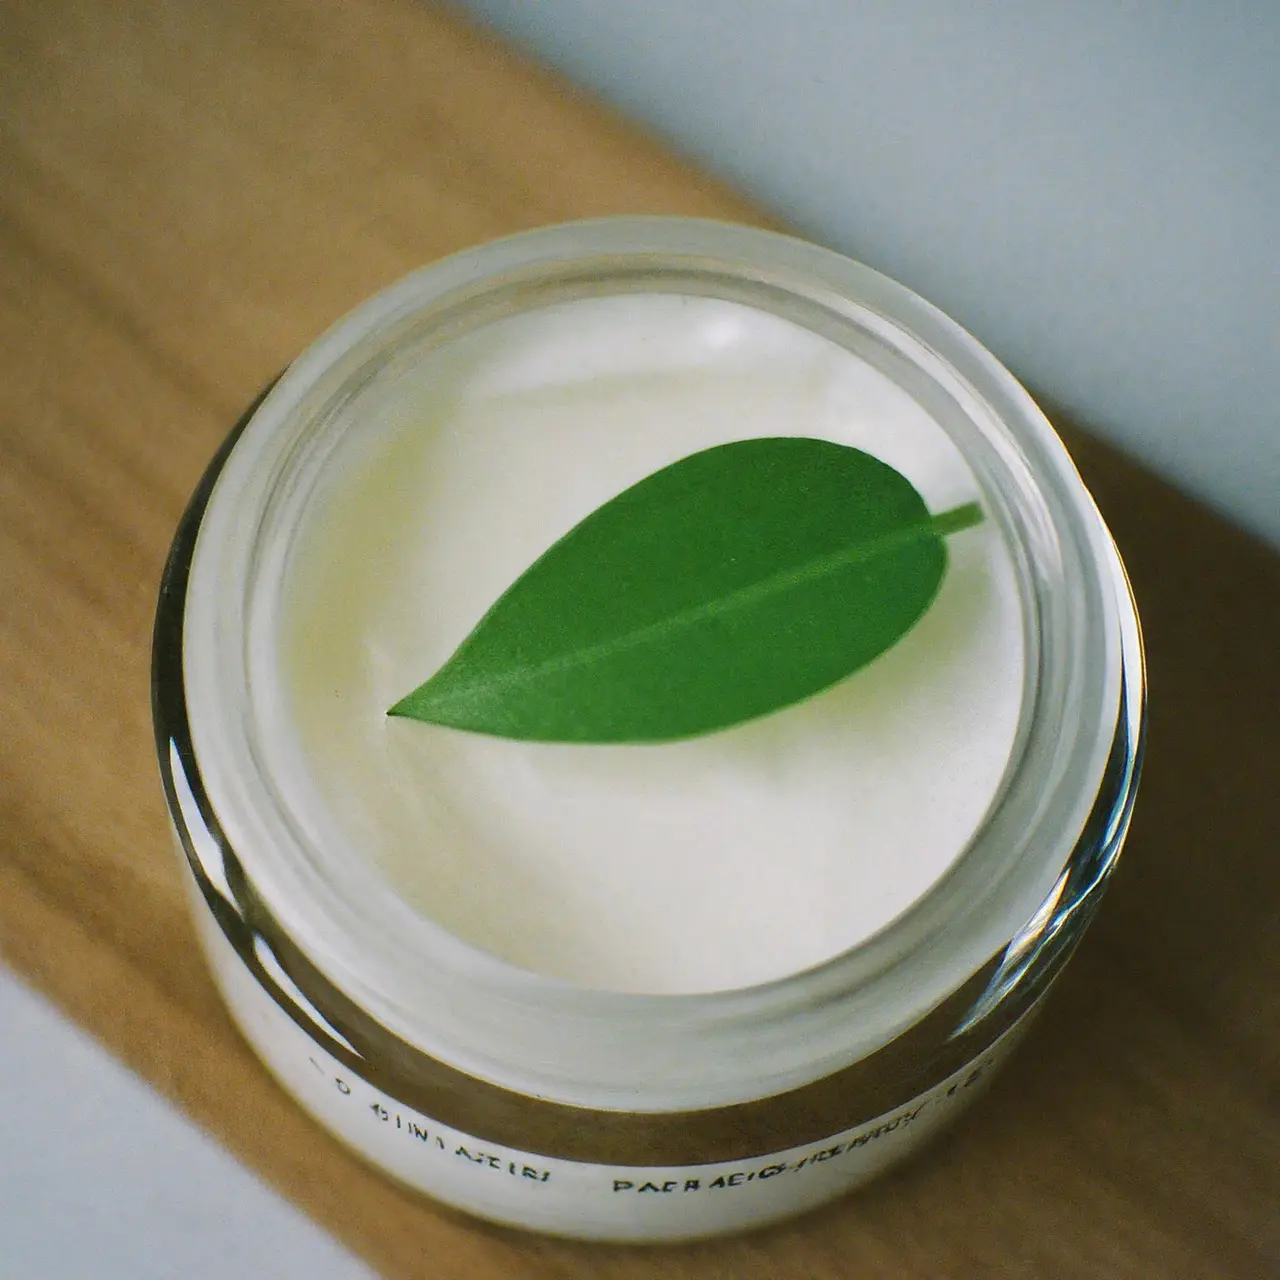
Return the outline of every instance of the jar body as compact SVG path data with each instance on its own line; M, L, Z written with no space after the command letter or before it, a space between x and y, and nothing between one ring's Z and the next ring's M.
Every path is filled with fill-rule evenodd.
M514 1038L510 1078L503 1078L501 1018L522 1000L519 987L492 1005L498 1064L487 1070L424 1041L371 1005L365 980L314 938L306 938L258 876L269 851L232 840L219 786L207 783L191 722L199 713L186 662L189 578L211 495L236 444L236 432L206 475L178 531L161 595L155 642L154 705L161 772L202 942L224 998L242 1032L279 1081L315 1118L373 1164L414 1189L493 1221L582 1238L642 1241L688 1239L759 1225L812 1208L867 1180L910 1154L976 1098L1019 1038L1092 915L1125 835L1137 778L1143 723L1140 642L1131 597L1109 536L1095 536L1098 575L1115 627L1113 690L1099 730L1103 765L1080 801L1084 822L1030 910L1016 909L996 948L980 951L922 1007L887 1016L883 1033L868 1036L851 1024L844 1053L838 1021L823 1028L822 1051L790 1068L783 1086L763 1075L758 1085L712 1081L704 1091L712 1102L690 1103L690 1091L648 1082L629 1107L625 1079L607 1105L591 1092L521 1085ZM650 1001L644 1011L675 1044L734 1020L738 1045L751 1045L750 1019L736 1011L692 1014L678 1000L669 1019ZM590 1028L591 1012L569 1007L560 994L557 1006ZM787 1013L802 1028L805 1001L821 1001L813 992Z

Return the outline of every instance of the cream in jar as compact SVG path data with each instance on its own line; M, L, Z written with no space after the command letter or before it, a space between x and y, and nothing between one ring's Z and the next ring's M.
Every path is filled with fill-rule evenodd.
M1141 728L1141 666L1135 619L1114 548L1058 442L1013 380L951 323L884 279L810 245L719 224L640 219L568 226L496 243L415 275L342 322L289 370L212 471L180 530L157 621L156 702L162 769L213 969L243 1030L280 1079L322 1122L399 1179L486 1217L569 1234L620 1239L676 1239L757 1224L823 1201L915 1148L986 1081L1086 923L1128 824ZM935 604L896 646L841 684L786 710L708 737L654 746L566 746L509 741L386 717L386 708L438 667L496 597L543 549L604 500L673 460L719 442L794 434L858 446L902 471L936 512L976 499L987 518L947 540L950 565Z
M811 435L863 448L904 472L936 512L979 496L977 484L957 448L909 395L857 356L787 320L719 299L652 294L564 303L503 320L424 359L350 441L309 505L285 583L280 666L313 799L302 811L316 841L332 832L378 865L408 902L457 936L511 963L566 982L624 991L678 993L744 987L792 975L841 953L890 922L936 881L970 839L998 790L1015 738L1023 692L1022 617L1012 562L992 525L950 538L951 563L938 601L895 649L841 685L786 711L711 736L662 745L582 746L509 741L385 716L386 708L439 664L529 561L610 496L682 455L726 441L765 435Z

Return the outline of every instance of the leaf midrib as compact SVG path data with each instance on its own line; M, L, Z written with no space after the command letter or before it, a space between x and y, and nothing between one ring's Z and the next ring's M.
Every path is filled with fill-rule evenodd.
M930 515L880 536L781 571L709 601L694 605L616 636L535 663L510 668L429 696L428 703L435 711L483 701L522 684L532 684L541 679L608 658L707 621L736 612L791 589L817 581L857 562L870 560L929 533L944 536L974 526L983 519L980 503L968 502L935 516ZM388 716L407 716L438 677L450 671L448 665L436 676L389 708Z

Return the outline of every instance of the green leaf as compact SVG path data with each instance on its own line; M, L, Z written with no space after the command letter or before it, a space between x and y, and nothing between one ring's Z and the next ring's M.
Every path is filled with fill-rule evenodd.
M910 482L889 465L858 449L809 438L758 438L706 449L652 474L597 509L550 548L502 595L439 672L392 707L389 714L510 738L564 742L636 743L679 739L718 730L792 704L838 682L891 647L923 616L936 596L948 565L944 538L983 519L976 502L933 517Z

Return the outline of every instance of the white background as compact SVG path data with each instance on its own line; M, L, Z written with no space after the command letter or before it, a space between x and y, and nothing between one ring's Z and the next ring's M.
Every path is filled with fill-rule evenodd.
M155 1094L0 966L0 1280L313 1280L372 1280L372 1273Z
M1044 398L1280 545L1280 3L1271 0L646 0L460 0L463 6L696 157L803 232L901 280L955 316Z

